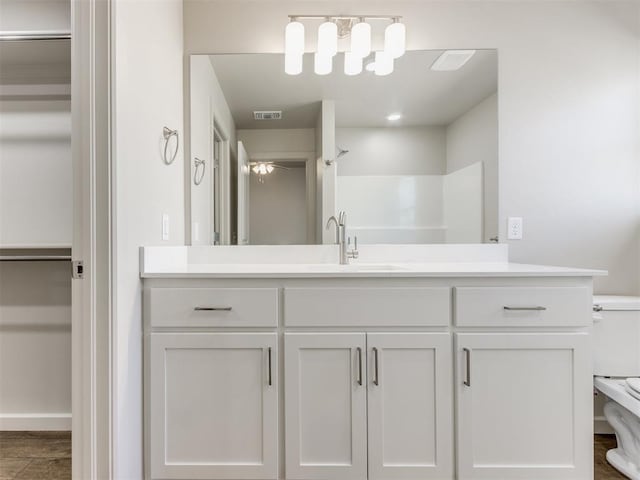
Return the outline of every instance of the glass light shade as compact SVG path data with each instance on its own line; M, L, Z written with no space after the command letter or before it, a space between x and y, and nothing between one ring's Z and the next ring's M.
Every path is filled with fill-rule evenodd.
M321 55L320 52L316 52L314 56L314 70L317 75L327 75L331 73L332 67L333 57L329 56Z
M273 172L274 168L275 167L271 164L267 164L266 167L266 172L270 174L271 173Z
M390 54L385 51L377 51L375 54L375 74L379 76L385 76L391 74L393 71L394 63L394 59Z
M296 21L292 21L287 24L285 31L285 54L303 54L305 49L304 26L301 22Z
M289 75L298 75L302 73L303 67L303 54L293 53L285 53L285 73Z
M252 167L252 171L256 174L258 174L260 170L260 166L259 165L255 165Z
M362 71L363 65L363 59L358 55L356 55L352 52L345 52L344 67L344 73L349 76L359 75Z
M332 57L338 52L338 30L336 22L326 21L319 26L318 35L317 52L326 57Z
M406 29L404 24L398 22L394 22L386 27L385 31L384 48L385 52L391 55L392 58L398 58L405 54L406 46Z
M351 30L351 53L362 58L367 57L371 52L371 26L367 23L363 21L354 25Z

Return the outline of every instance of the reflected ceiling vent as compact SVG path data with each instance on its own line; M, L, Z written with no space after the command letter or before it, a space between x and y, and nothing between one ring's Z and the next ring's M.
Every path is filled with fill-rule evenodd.
M281 120L282 118L282 111L255 111L253 112L254 120Z
M474 50L446 50L439 56L431 66L431 70L436 71L454 71L463 67L473 56L477 52Z

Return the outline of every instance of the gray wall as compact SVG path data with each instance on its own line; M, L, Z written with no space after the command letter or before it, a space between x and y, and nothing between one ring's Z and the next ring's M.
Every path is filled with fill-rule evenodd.
M379 128L336 128L336 144L340 147L350 152L337 161L338 176L349 175L434 175L446 173L446 140L444 127L383 127Z
M498 139L497 96L494 94L481 102L462 115L446 128L447 173L451 173L479 161L483 162L483 170L484 236L483 241L488 242L491 237L497 236L499 231L498 218Z
M492 48L499 49L500 237L505 238L507 216L524 216L524 240L510 242L511 260L523 262L591 267L609 269L610 276L596 280L597 293L640 293L640 233L638 226L640 197L640 136L638 130L640 111L639 51L640 3L629 1L593 2L587 1L461 1L457 2L397 0L393 2L373 0L366 2L366 11L405 16L409 49ZM218 53L282 52L284 20L290 12L311 13L339 11L346 14L362 14L364 5L359 1L261 1L185 0L185 51ZM243 18L241 28L228 18ZM314 48L312 34L307 48Z
M249 244L254 245L274 245L295 244L299 245L307 243L307 221L312 219L307 219L306 192L306 172L304 166L284 170L276 168L272 173L265 176L263 184L258 181L258 176L252 173L250 177L250 206L249 210L250 230Z

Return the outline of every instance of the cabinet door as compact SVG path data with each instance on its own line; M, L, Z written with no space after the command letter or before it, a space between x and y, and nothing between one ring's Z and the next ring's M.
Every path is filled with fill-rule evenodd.
M451 352L451 336L447 333L376 333L367 335L368 367L368 450L369 480L434 479L453 479L452 357Z
M456 388L457 394L457 417L458 473L460 479L592 479L592 385L589 335L579 333L473 334L456 334L457 370Z
M277 335L273 333L192 333L159 333L150 335L150 422L149 429L151 478L173 479L278 479L278 432Z
M285 338L285 377L286 479L344 480L365 479L367 475L366 402L365 333L308 334L286 333Z

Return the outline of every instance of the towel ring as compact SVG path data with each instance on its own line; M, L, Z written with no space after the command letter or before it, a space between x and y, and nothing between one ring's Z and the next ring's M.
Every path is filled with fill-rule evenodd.
M172 130L165 126L163 129L163 136L165 141L163 157L166 164L171 165L175 159L178 153L179 147L179 136L177 130ZM169 159L168 157L168 149L171 137L176 137L176 143L175 150Z
M205 160L200 159L196 157L195 156L194 163L195 167L193 180L195 185L200 185L204 177L206 168L206 164ZM200 166L201 168L202 166L201 172L199 175Z

